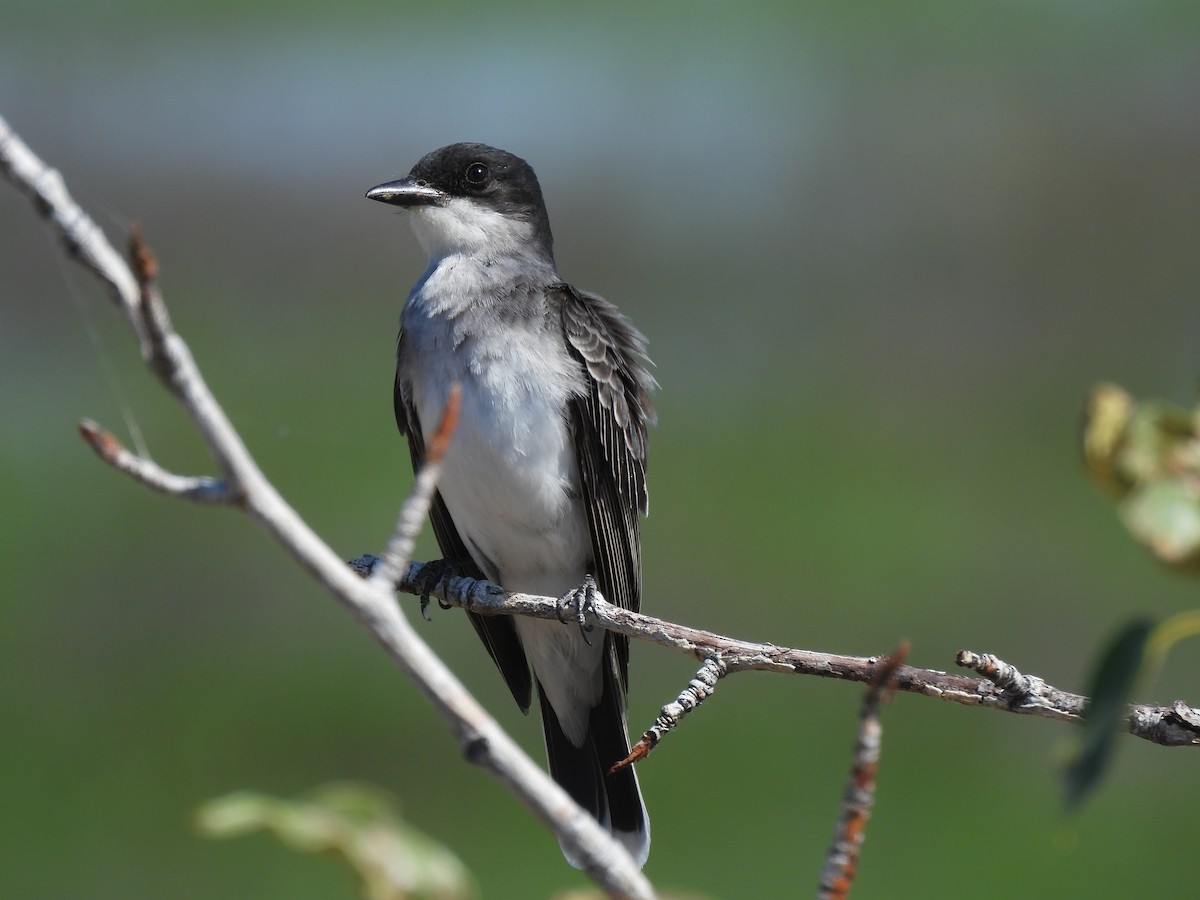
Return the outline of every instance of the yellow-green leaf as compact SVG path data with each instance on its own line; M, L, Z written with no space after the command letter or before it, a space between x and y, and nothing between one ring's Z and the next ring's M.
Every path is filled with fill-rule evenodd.
M330 853L359 875L363 897L369 900L407 900L420 897L429 900L460 900L478 895L475 884L464 866L451 851L403 821L390 797L377 788L362 785L339 784L323 787L292 801L242 791L209 801L197 813L197 826L203 835L225 839L256 831L266 831L291 848L307 853Z

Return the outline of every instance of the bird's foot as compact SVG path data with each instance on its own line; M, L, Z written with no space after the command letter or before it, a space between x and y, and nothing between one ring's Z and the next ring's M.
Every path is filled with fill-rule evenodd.
M586 621L586 612L593 608L597 592L597 587L593 576L587 573L581 585L568 592L558 600L558 617L560 622L567 623L568 610L573 611L573 616L586 643L591 646L589 634L595 627Z
M425 621L431 621L428 609L432 592L447 579L457 574L452 562L442 559L428 562L422 568L420 580L421 585L420 600L420 612ZM449 609L452 607L439 599L439 606L443 609Z

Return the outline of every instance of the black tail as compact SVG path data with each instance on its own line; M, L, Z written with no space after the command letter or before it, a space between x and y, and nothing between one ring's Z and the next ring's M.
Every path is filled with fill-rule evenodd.
M605 666L604 687L600 703L591 710L588 731L582 746L575 747L564 733L555 714L539 684L538 689L550 775L582 807L588 811L624 845L639 866L644 864L649 852L649 824L633 767L626 767L610 775L609 768L629 754L623 702L611 666ZM579 868L580 863L563 849L569 863Z

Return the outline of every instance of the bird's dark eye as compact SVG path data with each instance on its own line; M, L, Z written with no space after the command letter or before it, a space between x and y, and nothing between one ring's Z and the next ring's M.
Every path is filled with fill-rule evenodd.
M465 175L467 182L473 185L482 185L488 178L489 174L489 170L487 166L480 162L474 162L467 167Z

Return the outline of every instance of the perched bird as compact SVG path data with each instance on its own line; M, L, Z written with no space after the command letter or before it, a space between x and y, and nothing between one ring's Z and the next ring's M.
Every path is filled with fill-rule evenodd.
M640 516L648 512L645 473L647 428L654 420L645 339L610 302L566 284L555 267L550 226L537 177L524 159L479 143L457 143L424 155L406 177L371 188L366 197L405 208L429 262L402 307L394 396L396 421L408 440L414 469L424 460L424 436L437 426L453 384L461 384L461 409L431 511L433 529L446 563L463 575L486 579L515 591L565 598L592 576L606 600L637 611L641 593ZM550 773L563 788L623 843L640 866L649 854L649 824L634 769L608 770L630 752L625 718L628 660L628 638L535 618L470 616L473 624L521 709L527 713L536 684Z

